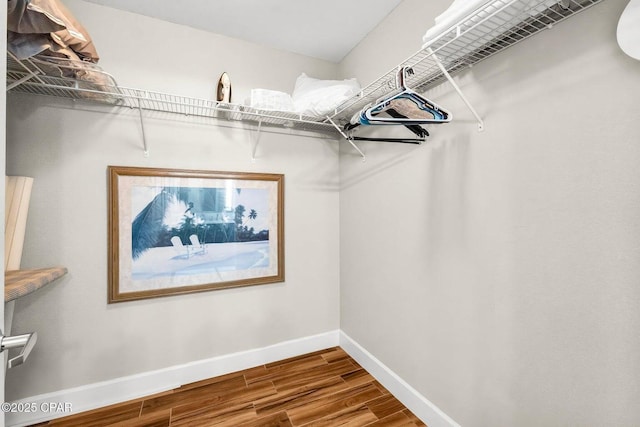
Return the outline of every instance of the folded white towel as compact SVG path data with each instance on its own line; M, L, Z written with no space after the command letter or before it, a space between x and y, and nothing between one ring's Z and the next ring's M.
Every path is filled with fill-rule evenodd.
M481 24L485 26L484 31L490 32L495 29L495 37L501 33L497 30L502 28L501 24L511 19L515 16L520 16L524 13L530 16L534 16L542 12L549 7L557 3L560 0L518 0L511 2L504 0L455 0L449 8L435 19L436 25L429 29L426 33L423 38L424 47L457 23L463 22L472 17L474 22L480 22L498 9L504 8L503 11L496 14L496 20L499 24L492 25L491 20Z

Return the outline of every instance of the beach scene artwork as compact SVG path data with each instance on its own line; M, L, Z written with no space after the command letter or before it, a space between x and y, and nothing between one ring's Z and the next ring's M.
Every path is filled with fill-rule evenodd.
M271 180L164 178L137 176L119 176L118 181L118 272L117 293L121 295L151 292L166 294L202 288L217 288L255 284L281 281L282 251L280 246L281 194L280 182Z
M266 189L244 188L190 188L134 186L131 191L133 216L131 231L132 253L131 282L139 282L144 287L174 286L178 284L194 284L199 276L207 276L209 282L221 282L252 276L252 269L258 273L270 266L269 229L269 193Z

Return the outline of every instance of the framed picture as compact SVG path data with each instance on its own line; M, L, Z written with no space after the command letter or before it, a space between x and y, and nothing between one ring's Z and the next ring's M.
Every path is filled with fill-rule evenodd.
M109 303L243 286L265 284L284 281L284 176L280 174L226 172L109 166L109 222L108 299Z

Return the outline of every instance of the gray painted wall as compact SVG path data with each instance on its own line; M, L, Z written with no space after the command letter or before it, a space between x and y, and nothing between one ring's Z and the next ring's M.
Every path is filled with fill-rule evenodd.
M92 112L64 102L48 107L30 97L10 96L7 121L7 172L36 177L23 262L28 267L64 264L71 273L57 284L18 302L14 330L37 330L42 337L27 365L8 374L7 400L20 398L266 345L339 327L454 419L464 426L634 426L640 424L639 312L640 194L638 103L640 63L625 56L615 43L615 27L626 1L610 0L464 72L457 80L486 121L486 130L478 134L473 118L446 83L426 94L454 112L454 123L430 127L433 136L422 147L362 143L366 164L344 143L339 161L336 143L292 135L263 134L256 164L249 163L251 132L175 118L151 117L146 122L152 152L144 159L136 114ZM106 305L106 166L110 164L275 172L286 173L286 239L287 283L112 305ZM95 38L105 66L123 85L211 98L219 72L230 72L239 101L255 86L290 91L297 74L314 70L318 77L355 76L366 84L420 48L420 37L449 2L406 0L338 66L291 55L76 1L68 2ZM123 23L124 33L111 38L113 18ZM189 48L207 53L194 64ZM323 237L309 244L308 229Z
M639 123L640 63L628 57L616 46L616 23L626 1L609 0L464 72L457 80L485 121L486 131L479 133L471 115L447 83L426 94L454 113L454 123L430 127L433 136L422 147L362 143L367 159L365 163L347 146L341 157L341 328L455 420L465 426L636 426L640 424L640 334L640 263L640 127ZM358 77L368 75L391 50L394 56L416 36L396 30L404 15L410 23L418 15L431 22L432 2L406 1L394 12L403 13L379 28L351 54L358 58L348 70ZM406 47L405 58L418 49ZM408 131L399 130L397 135L412 136ZM394 45L387 41L395 33Z
M339 328L339 260L338 151L337 142L291 134L262 133L255 163L251 162L252 144L257 132L179 116L145 114L145 125L151 156L144 158L138 112L79 107L70 102L47 100L36 97L10 95L7 124L7 173L35 177L25 242L23 268L65 265L70 274L49 287L16 302L14 332L39 331L39 341L27 363L7 374L7 400L12 400L256 348ZM286 282L111 305L107 305L107 165L138 166L276 173L285 173L285 246ZM120 84L212 99L220 73L229 71L237 98L242 101L252 86L290 91L299 73L335 76L336 65L253 45L79 1L65 1L92 34L106 70L116 75ZM206 51L200 55L186 54L185 40ZM113 21L122 23L112 39Z

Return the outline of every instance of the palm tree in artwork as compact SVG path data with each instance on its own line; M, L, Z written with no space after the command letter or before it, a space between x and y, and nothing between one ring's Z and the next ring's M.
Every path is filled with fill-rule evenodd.
M242 226L245 209L246 208L242 205L238 205L235 209L235 223L236 223L238 227Z
M255 209L251 209L249 214L248 215L248 219L252 219L252 220L257 218L257 211Z
M132 255L133 259L137 259L144 252L157 244L159 236L164 228L163 219L166 207L170 202L171 194L166 191L162 191L136 216L132 223Z
M163 219L168 206L174 200L182 201L187 206L189 199L188 189L183 188L165 187L132 221L132 256L134 260L140 257L143 253L157 244L165 227L163 223Z

